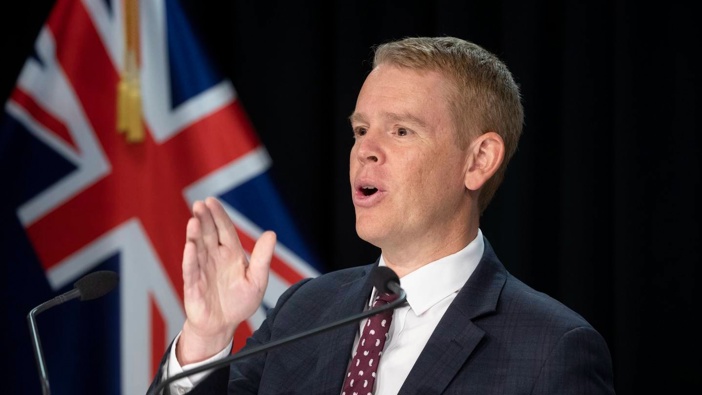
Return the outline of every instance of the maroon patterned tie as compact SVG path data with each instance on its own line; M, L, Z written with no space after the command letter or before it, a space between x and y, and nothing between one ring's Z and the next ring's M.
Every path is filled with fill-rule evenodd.
M376 376L376 372L380 356L381 356L388 335L388 331L392 318L393 310L387 310L369 318L364 328L355 353L349 366L342 391L342 395L372 395ZM379 294L374 303L373 308L379 307L391 302L398 297L394 294Z

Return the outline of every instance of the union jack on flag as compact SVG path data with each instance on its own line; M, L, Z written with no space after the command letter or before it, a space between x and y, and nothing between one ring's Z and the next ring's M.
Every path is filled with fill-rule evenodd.
M303 278L319 275L319 268L297 232L267 173L272 162L255 133L230 82L218 74L198 42L178 0L58 0L36 40L33 55L28 58L5 106L5 115L0 125L1 207L4 295L4 316L12 322L10 351L3 357L15 366L16 376L3 379L13 394L40 387L25 319L29 309L69 289L81 276L96 270L115 270L120 276L119 288L97 301L62 305L37 317L53 393L145 394L168 344L179 331L184 320L181 262L186 226L193 201L217 195L236 224L243 247L250 252L262 230L273 229L279 236L263 307L236 330L235 351L264 318L266 306L272 306L285 288Z

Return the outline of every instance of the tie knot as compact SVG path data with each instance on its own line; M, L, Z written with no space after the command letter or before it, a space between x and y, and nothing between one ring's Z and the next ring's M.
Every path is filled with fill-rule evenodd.
M380 301L382 302L389 303L397 299L398 295L397 294L379 293L378 294L376 298L376 303Z

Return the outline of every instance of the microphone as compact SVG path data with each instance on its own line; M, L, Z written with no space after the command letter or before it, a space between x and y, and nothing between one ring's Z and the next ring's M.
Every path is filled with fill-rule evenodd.
M371 281L375 288L381 293L390 293L397 294L398 298L392 302L377 308L373 308L365 311L337 321L293 335L266 343L229 356L225 358L202 365L172 376L162 381L150 391L147 395L151 395L160 394L163 389L171 383L193 374L216 368L222 367L240 359L271 350L297 340L301 339L352 323L357 322L363 319L387 310L395 309L406 302L406 292L399 286L399 278L393 270L384 266L376 266L371 274Z
M399 286L399 278L393 270L385 266L377 266L371 276L371 280L374 286L378 291L380 293L395 294L399 296L404 296L404 300L406 297L404 290ZM379 309L377 312L384 311Z
M96 299L110 292L118 284L118 277L117 273L110 271L97 271L88 274L75 282L73 289L65 293L55 297L39 305L30 311L27 317L30 333L32 340L34 353L41 382L43 395L50 394L49 382L43 354L36 323L36 315L50 308L76 298L80 298L81 301Z

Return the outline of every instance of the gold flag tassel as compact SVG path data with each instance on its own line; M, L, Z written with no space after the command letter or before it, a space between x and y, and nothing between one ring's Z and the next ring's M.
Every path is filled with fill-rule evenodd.
M125 10L125 47L124 68L120 74L120 80L117 87L117 108L116 127L118 132L126 134L126 139L128 143L142 142L145 138L142 120L142 114L138 56L139 52L139 37L138 0L124 0Z

